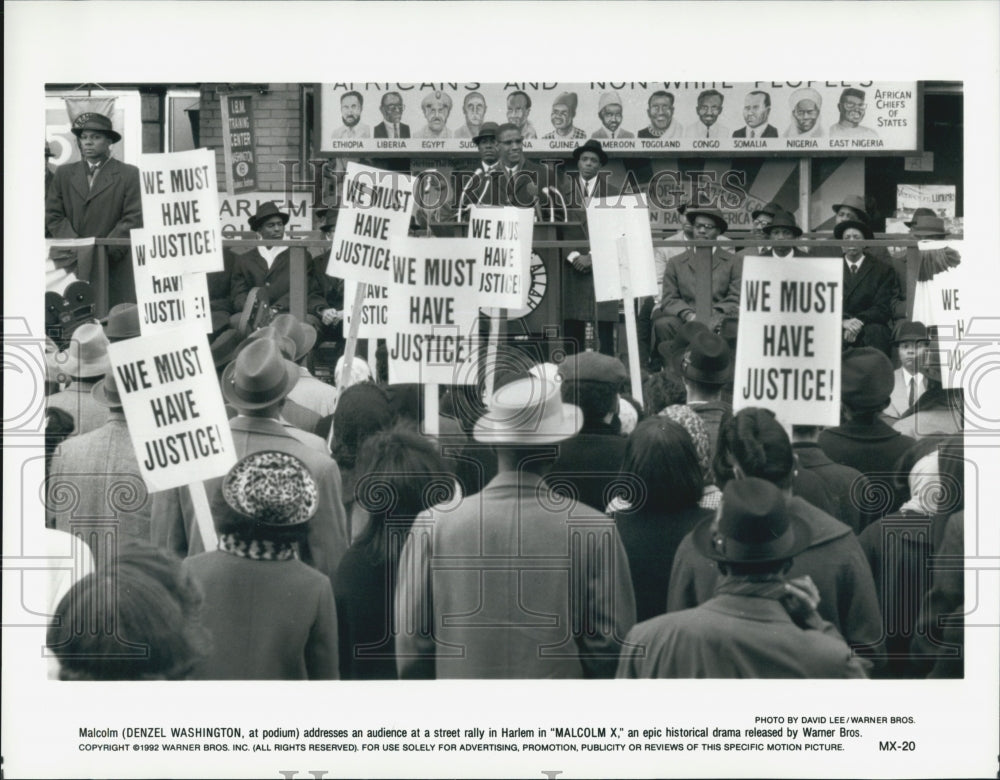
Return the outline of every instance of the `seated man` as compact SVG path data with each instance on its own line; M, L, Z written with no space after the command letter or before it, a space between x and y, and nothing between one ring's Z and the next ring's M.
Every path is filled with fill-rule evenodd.
M738 316L741 269L741 263L735 255L724 249L712 247L711 269L697 267L694 249L689 250L669 260L664 271L661 302L654 308L652 316L655 342L672 340L681 325L696 318L695 301L696 277L699 272L711 273L712 305L711 321L707 324L711 330L716 330L726 316ZM688 209L684 214L694 230L694 239L717 240L728 229L728 223L718 209Z
M290 312L291 264L291 252L289 247L269 245L252 249L236 258L233 266L230 295L234 313L232 321L233 327L239 327L239 322L252 290L256 289L257 301L273 313ZM248 221L250 229L257 233L261 240L281 241L284 237L285 228L290 218L289 214L281 211L273 202L268 201L259 206L256 213ZM307 256L306 275L306 321L315 327L319 327L322 313L327 307L323 285L315 270L314 264Z
M891 336L888 324L891 318L891 304L896 286L896 279L892 268L866 251L864 246L844 247L843 320L843 341L845 349L852 347L874 347L889 355ZM850 241L873 240L873 233L866 223L848 220L837 224L834 233L836 239Z
M920 322L903 321L897 325L894 335L894 342L899 358L900 367L894 371L894 382L889 405L882 413L884 417L891 418L890 424L901 417L910 409L929 387L928 378L920 371L924 355L929 345L929 338L926 326Z

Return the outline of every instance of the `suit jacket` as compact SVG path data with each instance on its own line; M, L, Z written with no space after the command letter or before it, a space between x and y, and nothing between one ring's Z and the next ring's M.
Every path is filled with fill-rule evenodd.
M380 138L382 139L389 138L387 127L384 121L374 125L374 138ZM399 123L399 138L411 138L410 127L403 123Z
M696 274L695 255L690 249L668 261L664 272L661 309L668 314L679 317L686 311L693 311L695 307ZM738 316L742 263L739 258L725 249L713 248L712 265L713 322L728 316Z
M107 421L109 416L109 409L93 400L92 389L96 381L82 381L75 378L65 389L46 397L46 406L62 409L73 417L75 424L73 433L77 435L87 433L97 429Z
M895 420L900 418L910 408L908 375L901 366L894 371L894 385L890 397L890 405L881 413L884 415ZM928 388L927 378L922 374L916 374L917 386L915 400L921 396Z
M56 530L71 532L74 521L117 518L118 545L128 540L150 541L152 500L142 479L124 415L120 410L109 411L104 407L108 420L95 430L68 438L62 442L50 464L47 488L47 510L50 518L54 517Z
M338 678L338 647L335 604L330 579L298 560L255 560L218 550L185 558L183 566L199 584L204 595L201 613L202 624L213 634L212 651L195 669L190 679L289 680Z
M477 196L472 202L478 202L482 205L501 206L513 205L523 208L533 208L538 201L538 195L547 183L547 172L539 165L529 160L524 160L517 168L513 179L509 175L501 163L487 176L478 178L482 181L475 191ZM535 194L531 193L532 185L536 190Z
M882 634L882 622L875 585L871 571L856 538L849 527L798 497L792 497L789 502L790 509L808 524L812 533L812 541L809 548L795 557L788 579L810 574L821 596L818 612L822 618L832 623L851 645L878 645ZM667 611L672 612L696 606L712 598L720 574L714 560L704 557L695 547L690 534L681 542L674 560L667 598Z
M253 287L260 287L266 292L270 305L286 312L290 309L290 286L291 282L290 265L290 251L288 247L277 256L269 269L264 259L256 248L236 257L233 268L230 295L234 313L243 309L248 294ZM317 274L313 260L307 257L306 269L307 289L306 312L315 315L326 306L323 284Z
M888 325L892 315L892 301L895 294L896 275L890 266L865 252L865 258L856 275L852 273L844 260L843 301L843 315L845 319L856 318L862 321L866 325L870 323Z
M595 295L592 269L584 272L577 271L566 259L572 250L586 255L590 250L589 246L563 250L562 264L563 300L563 319L591 321L595 319ZM587 222L586 202L579 174L575 172L565 176L560 183L559 190L567 204L567 221L578 225L568 225L560 230L560 240L589 240L589 230ZM596 305L596 320L606 322L618 322L618 301L607 301ZM598 177L594 197L613 197L620 194L620 189L610 184L608 177Z
M795 624L779 601L772 598L726 593L716 596L697 607L656 617L635 626L629 634L618 668L618 678L866 678L866 663L852 656L850 649L833 626L825 620L818 629L804 629Z
M457 508L446 512L432 510L415 521L401 556L395 610L404 629L395 637L399 678L561 678L612 677L623 638L635 620L635 605L626 553L610 519L595 522L589 511L579 516L573 503L545 499L546 486L531 472L499 473L481 493L466 497Z
M278 420L240 416L229 421L238 458L261 450L274 450L291 454L304 462L318 485L319 510L310 521L307 539L301 550L302 560L332 578L341 558L349 545L342 496L341 476L336 462L289 434ZM197 528L189 491L185 488L176 488L154 494L152 513L153 542L184 557L205 551L204 545ZM214 478L204 483L213 517L222 517L228 508L221 494L222 478Z
M763 131L758 132L756 137L765 138L778 138L778 131L774 126L767 124ZM744 126L733 132L732 137L735 138L748 138L748 128Z

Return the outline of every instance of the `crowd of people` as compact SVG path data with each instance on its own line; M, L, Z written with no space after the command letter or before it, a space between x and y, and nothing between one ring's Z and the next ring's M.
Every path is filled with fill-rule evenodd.
M227 475L204 482L216 538L206 545L189 489L145 492L107 345L140 335L138 306L122 301L102 321L84 320L49 361L47 526L93 543L93 518L113 518L114 546L94 545L92 571L63 591L47 636L62 679L322 679L696 677L885 677L962 676L961 579L933 569L935 557L963 554L962 398L925 359L934 332L899 315L900 268L870 252L846 249L840 425L787 427L768 409L732 407L741 257L748 254L781 257L798 252L765 244L802 235L791 214L772 203L754 212L753 247L723 242L727 220L715 209L687 208L688 237L715 240L711 321L699 320L694 299L695 252L684 248L658 251L662 295L645 303L642 402L628 396L629 370L614 353L612 329L599 328L599 350L573 349L558 363L499 359L486 397L481 386L441 386L437 405L424 403L427 386L392 384L361 359L326 383L315 374L318 343L342 340L343 287L323 274L322 261L309 265L306 318L290 314L288 249L266 246L237 257L214 283L219 292L210 345L239 461ZM457 203L502 202L525 163L518 127L484 125L477 138L484 160ZM587 325L613 321L594 304L591 256L576 249L564 257L578 287L579 309L565 316L575 339ZM565 201L576 209L597 191L607 156L593 139L573 152L579 171L565 181ZM871 240L870 219L860 198L835 205L838 240ZM250 222L262 239L281 239L289 215L266 203ZM91 140L109 129L91 115L75 129L88 159L107 147ZM919 215L912 224L914 236L944 235L938 217ZM922 274L956 264L954 252L924 255ZM56 176L49 194L54 209L60 187L76 187L69 176ZM106 159L92 166L88 188L105 175ZM335 215L323 214L323 231L333 231ZM575 241L588 240L584 213Z

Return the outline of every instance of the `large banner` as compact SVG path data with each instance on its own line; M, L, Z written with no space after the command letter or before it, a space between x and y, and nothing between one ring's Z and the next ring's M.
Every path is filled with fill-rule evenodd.
M974 277L974 266L964 257L968 251L962 240L920 242L921 252L938 252L948 248L956 250L966 261L917 283L914 294L914 305L912 319L937 328L936 346L939 351L936 360L940 366L942 386L950 389L963 387L963 366L965 353L981 345L981 341L969 340L965 338L970 320L974 317L989 317L996 306L989 300L993 286L982 284L983 279Z
M842 330L842 263L831 263L825 258L779 258L745 257L743 266L733 402L734 411L749 407L770 408L784 424L835 426L840 422L840 369Z
M728 152L805 154L828 151L844 155L918 150L918 82L853 81L733 81L525 82L497 83L461 82L429 83L352 82L320 84L320 151L348 155L477 152L472 139L484 121L513 123L522 131L525 151L568 154L588 138L600 139L606 150L629 153L670 152Z
M207 337L193 323L153 336L144 336L110 344L108 351L141 475L152 493L224 475L236 463L236 453Z

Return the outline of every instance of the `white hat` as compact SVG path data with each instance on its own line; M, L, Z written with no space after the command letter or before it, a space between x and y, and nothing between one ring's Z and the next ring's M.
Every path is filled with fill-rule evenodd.
M789 101L790 108L794 110L798 103L802 100L806 99L810 100L816 104L817 108L822 108L822 98L819 92L811 88L801 88L795 90L791 95Z
M623 104L621 98L617 92L612 91L608 92L602 93L599 99L599 114L605 108L610 105L618 105L620 108Z
M475 424L473 435L477 441L498 444L544 444L558 442L575 435L582 427L583 419L582 411L577 406L562 402L558 385L533 375L515 380L497 389L489 400L487 412Z

